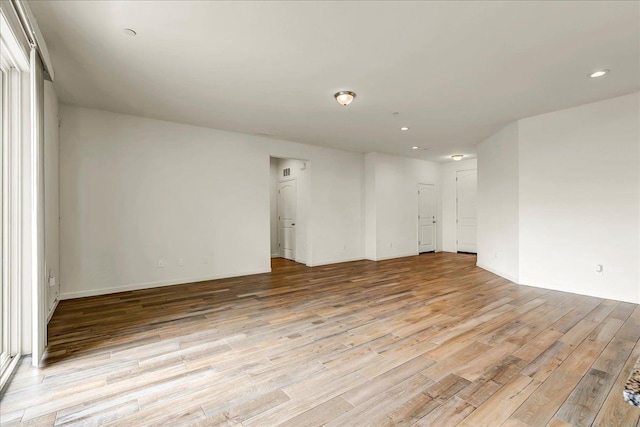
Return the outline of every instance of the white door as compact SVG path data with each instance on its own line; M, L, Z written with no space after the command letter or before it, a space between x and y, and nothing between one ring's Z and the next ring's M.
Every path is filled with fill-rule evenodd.
M279 248L282 255L285 259L295 260L295 230L296 208L297 201L296 198L297 191L296 180L294 179L279 183L278 194L278 222Z
M436 251L436 216L435 189L434 185L422 184L418 184L418 252L420 253Z
M477 253L477 207L476 203L477 185L477 170L457 171L456 183L457 185L457 251L464 252Z

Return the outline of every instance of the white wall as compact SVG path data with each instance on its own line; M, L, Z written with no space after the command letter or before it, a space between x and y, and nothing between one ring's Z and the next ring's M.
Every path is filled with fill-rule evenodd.
M278 217L277 213L278 207L278 165L278 159L270 157L270 191L269 189L270 197L270 237L271 257L279 257L280 253L278 247Z
M457 252L457 225L456 221L457 217L457 204L456 200L457 194L456 177L458 171L471 170L477 169L477 159L469 159L471 160L454 161L442 164L441 169L441 195L442 217L441 221L442 227L442 250L448 252Z
M364 167L364 202L363 213L365 224L365 232L364 241L366 258L370 260L377 260L377 219L376 214L377 210L376 187L376 180L375 176L376 170L376 165L378 153L373 152L365 154Z
M373 178L372 182L375 190L376 260L414 255L418 254L417 239L417 221L418 209L417 183L432 184L436 186L436 195L440 190L440 165L436 163L415 159L400 157L379 153L367 158L365 173L368 179ZM441 229L440 225L441 209L438 196L436 197L437 217L436 246L438 251L441 247ZM365 189L366 194L371 197L371 189ZM364 204L370 209L367 197ZM372 243L368 241L367 248ZM374 170L370 170L373 164ZM370 185L367 179L366 185Z
M478 255L477 262L478 266L505 277L515 282L519 281L519 217L518 166L519 159L518 144L518 122L509 125L478 145L478 157L477 161L478 177Z
M640 158L640 96L633 94L525 119L519 122L520 172L520 283L572 292L640 303L640 247L638 218L640 218ZM597 275L595 271L596 263L604 266L603 275Z
M44 160L45 186L44 190L45 218L45 271L46 277L53 276L55 286L50 286L46 282L47 296L46 308L49 318L57 304L60 290L59 271L59 170L58 107L57 97L51 82L45 80L44 85Z
M63 105L60 109L61 120L60 137L61 280L63 299L130 289L270 271L270 157L309 159L314 171L310 179L310 215L308 219L308 264L317 265L363 258L362 184L363 156L359 154L271 139ZM158 260L164 261L164 268L158 268Z
M640 94L629 95L524 119L511 124L478 145L478 265L519 283L600 297L640 303L640 111ZM596 264L604 265L604 274L596 274Z

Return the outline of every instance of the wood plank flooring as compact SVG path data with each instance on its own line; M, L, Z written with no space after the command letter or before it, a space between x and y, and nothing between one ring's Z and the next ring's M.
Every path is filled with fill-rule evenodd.
M640 353L640 306L513 284L475 266L475 255L437 253L378 262L362 261L312 268L284 260L273 260L273 273L62 301L49 326L50 342L45 368L33 369L25 358L0 400L1 425L111 425L134 426L158 425L283 426L564 426L639 426L640 409L623 402L622 387Z

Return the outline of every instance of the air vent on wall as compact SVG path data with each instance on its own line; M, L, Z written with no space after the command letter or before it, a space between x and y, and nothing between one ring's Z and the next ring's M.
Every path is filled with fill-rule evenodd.
M290 168L287 168L283 169L283 176L285 177L290 176Z

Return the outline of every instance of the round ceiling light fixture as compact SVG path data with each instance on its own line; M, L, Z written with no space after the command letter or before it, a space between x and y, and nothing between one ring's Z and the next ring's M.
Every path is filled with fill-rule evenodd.
M343 106L347 106L348 105L353 101L356 96L356 93L351 91L341 91L334 94L334 97L339 104Z
M419 147L417 146L413 146L412 149L415 150L419 149Z
M451 158L455 161L459 161L465 156L461 154L454 154L456 155L452 155Z
M596 78L601 77L605 75L611 71L608 69L600 69L602 70L597 70L591 73L590 76L592 78Z
M409 130L409 127L401 127L400 129L401 131L405 131Z
M132 29L126 28L123 31L125 34L132 37L137 35L137 32Z

